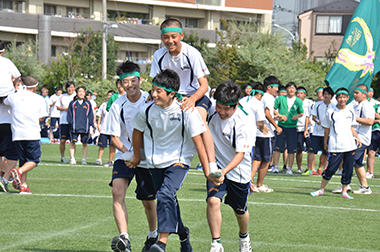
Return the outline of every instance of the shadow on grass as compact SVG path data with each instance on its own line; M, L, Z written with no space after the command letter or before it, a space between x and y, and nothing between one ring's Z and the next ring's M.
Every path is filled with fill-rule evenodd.
M27 251L40 252L72 252L76 251L81 252L96 252L97 250L82 250L74 249L76 250L64 249L47 249L31 248L24 248L23 250ZM98 250L100 251L102 251L103 250Z

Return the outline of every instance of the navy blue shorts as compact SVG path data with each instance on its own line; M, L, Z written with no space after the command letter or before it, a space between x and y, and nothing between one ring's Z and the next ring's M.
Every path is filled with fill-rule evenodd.
M296 153L297 149L297 129L295 128L289 128L281 127L283 131L280 135L277 135L274 150L283 153L286 147L286 150L287 148L289 154L291 154Z
M69 124L61 124L59 125L60 135L60 139L64 140L68 140L70 137L70 129Z
M371 143L369 147L369 150L375 151L376 152L379 148L380 150L380 131L373 131L372 134L371 139Z
M319 152L317 151L322 151L323 154L327 156L328 154L324 148L324 137L322 136L314 136L314 134L311 138L311 147L309 148L309 152L312 153L316 154Z
M19 160L19 165L20 167L26 163L27 162L34 162L37 166L40 162L41 158L41 149L40 140L21 140L19 141L15 141L16 149L18 154Z
M196 101L195 106L196 107L201 107L203 108L208 112L212 104L210 100L207 96L204 96L202 97L198 100Z
M224 203L232 207L235 213L239 215L246 213L247 209L247 205L250 187L250 182L244 184L235 182L226 178L225 178L224 182L220 186L216 186L207 180L206 184L207 188L207 197L206 201L209 197L218 197L222 202L223 196L227 193L225 198Z
M59 124L60 118L52 117L50 119L50 127L51 129L58 128L59 126Z
M80 139L82 144L87 143L88 143L89 139L89 133L78 133L70 132L70 141L73 143L77 143L80 135Z
M330 180L335 173L338 169L341 162L343 159L343 169L342 173L341 184L346 185L350 184L353 171L354 157L354 151L348 151L350 152L336 153L329 153L328 158L328 164L327 168L323 171L322 176L325 180Z
M100 134L98 140L98 146L101 147L107 148L111 143L111 137L110 135Z
M304 136L304 132L297 132L297 153L299 153L305 151L309 149L311 145L311 138L310 136L306 138Z
M131 182L135 174L135 170L134 168L130 168L126 165L124 160L121 160L119 159L115 161L113 165L112 176L111 182L108 184L111 186L114 179L119 178L127 178L129 179L129 183Z
M255 147L252 147L252 151L251 156L252 160L258 161L269 162L271 161L272 151L272 139L268 137L269 138L261 137L256 137Z
M363 162L364 158L365 152L368 147L367 145L363 145L362 143L362 146L354 151L354 167L359 168L364 166Z
M12 140L12 136L11 125L9 124L0 124L0 156L4 156L6 159L11 160L18 160L18 155L15 144Z
M151 171L147 168L141 168L137 167L136 169L135 167L135 177L137 185L136 188L135 192L136 194L136 198L139 200L155 200L156 198L156 191L154 187L153 178Z

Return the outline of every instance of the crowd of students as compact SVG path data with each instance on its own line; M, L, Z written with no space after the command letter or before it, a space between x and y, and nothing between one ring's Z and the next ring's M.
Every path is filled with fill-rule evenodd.
M268 76L262 82L248 83L243 91L235 82L228 81L221 83L209 93L207 78L209 71L199 51L182 41L183 37L182 25L177 19L167 19L161 25L161 38L164 46L154 53L150 75L153 79L151 91L147 92L140 89L142 78L138 64L126 61L117 68L118 79L116 83L119 92L108 91L107 101L100 106L96 112L92 94L82 86L76 88L74 82L67 82L65 95L59 87L55 89L55 94L48 99L46 90L41 89L42 96L35 94L39 82L31 76L23 78L24 89L15 92L12 88L4 91L0 85L0 113L6 113L9 121L0 121L1 143L14 144L17 153L1 144L2 168L1 187L6 192L9 181L22 193L32 193L26 182L26 174L40 162L40 126L46 124L47 111L50 111L50 129L48 134L52 140L59 127L61 162L66 163L65 152L66 140L70 140L70 164L75 165L75 144L80 139L83 147L82 164L86 164L87 146L92 128L98 131L99 154L96 163L101 166L105 147L110 146L109 162L105 165L113 167L111 182L113 201L113 213L119 234L111 240L111 248L115 251L131 251L125 196L132 179L136 177L136 198L142 202L148 224L148 233L142 251L166 251L166 244L170 234L178 234L181 252L193 251L190 241L190 231L182 220L177 195L187 174L192 158L197 152L207 183L207 218L211 235L210 252L224 252L221 236L222 215L220 209L222 200L233 209L238 225L239 251L246 252L251 250L248 228L250 218L247 206L248 196L251 192L274 192L264 181L267 172L280 173L279 160L282 153L284 162L283 172L291 176L295 172L304 175L322 175L321 187L310 195L314 197L324 194L326 185L341 165L342 186L336 190L344 198L353 199L348 193L354 167L361 187L354 193L367 194L373 193L366 180L373 177L374 159L379 146L380 123L379 102L373 99L373 90L359 83L353 92L354 101L347 105L350 95L348 89L340 88L335 92L329 87L316 89L316 101L307 98L306 88L289 81L284 87L276 76ZM21 76L17 70L8 73L10 84ZM302 154L307 151L307 169L302 169ZM319 168L315 169L315 155L321 151ZM367 173L362 165L368 151ZM15 168L17 159L21 161L19 168ZM297 170L292 168L296 158Z

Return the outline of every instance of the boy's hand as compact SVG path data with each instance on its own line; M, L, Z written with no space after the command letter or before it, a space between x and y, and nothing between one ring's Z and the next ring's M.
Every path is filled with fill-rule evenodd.
M310 136L308 130L305 130L304 133L304 137L307 138Z
M277 126L275 129L276 130L276 134L279 135L281 134L283 130L282 129L282 128Z
M125 161L125 164L130 168L136 168L140 162L140 159L138 158L134 155L133 155L132 159L128 161Z
M286 115L281 115L280 117L282 121L287 121L288 119Z
M183 97L183 98L181 102L181 110L182 110L186 111L195 107L195 102L196 102L195 98L191 97Z
M299 116L298 115L294 115L292 118L292 120L298 120L299 118Z
M221 185L220 178L221 177L217 178L216 178L208 176L206 177L208 181L209 181L215 186L219 186Z

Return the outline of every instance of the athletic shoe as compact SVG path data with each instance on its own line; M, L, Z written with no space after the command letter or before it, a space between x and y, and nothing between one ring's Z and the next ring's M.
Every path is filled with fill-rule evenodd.
M213 178L218 178L222 176L222 172L221 169L220 169L216 167L210 167L210 171L209 176Z
M61 157L61 162L65 164L67 163L67 161L65 157Z
M100 165L101 167L102 163L102 160L101 159L97 159L96 161L96 165Z
M113 238L111 244L111 249L114 251L119 252L124 251L131 252L131 247L129 239L127 239L124 235L120 235Z
M342 198L349 199L355 199L351 196L347 194L349 193L346 192L344 193L342 193L341 196Z
M301 174L304 176L308 176L312 174L312 171L308 169L307 169Z
M338 172L337 170L336 175L342 175L343 170L339 170L338 168Z
M249 234L248 236L244 238L240 238L239 236L239 252L251 252L252 250L250 240Z
M286 165L283 165L282 172L282 173L286 173L287 169Z
M217 242L212 242L211 245L210 252L224 252L224 249L221 243Z
M316 192L312 192L309 194L313 197L315 197L320 196L324 194L324 190L318 189L320 190L314 191Z
M268 172L273 172L273 165L270 165L268 169Z
M203 168L201 164L199 164L196 166L196 170L203 170Z
M260 192L257 186L254 185L252 192Z
M338 193L336 194L341 193L342 193L342 185L338 186L334 191L333 189L332 193ZM347 192L352 192L352 187L351 189L350 185L348 185Z
M21 174L19 170L19 168L14 168L16 169L12 169L10 172L14 182L17 184L21 185Z
M112 161L107 162L104 166L105 167L112 167L114 162Z
M319 175L322 175L323 171L322 169L318 169L317 171Z
M152 245L156 243L158 239L158 235L157 237L153 237L149 238L147 236L145 243L144 242L144 247L142 248L142 252L149 252L150 249Z
M366 188L360 185L360 188L358 190L354 190L353 193L356 194L372 194L372 191L370 187L368 185L368 188Z
M374 177L374 175L369 172L366 173L366 178L369 179L375 178Z
M321 175L316 171L314 170L313 169L311 174L314 175Z
M0 191L7 192L8 192L8 187L7 182L6 184L2 177L0 177Z
M297 173L300 174L304 173L303 172L301 168L297 168L299 169L295 172Z
M156 243L151 246L149 251L152 252L165 252L166 250L165 248L161 246L157 243Z
M292 169L288 168L290 169L286 169L286 174L289 175L293 175L293 173Z
M258 192L262 192L269 193L274 191L273 189L268 187L268 186L263 184L263 185L259 187L254 187L257 188Z
M189 227L184 227L185 229L185 233L186 231L187 237L185 239L181 240L180 241L180 252L193 252L192 245L191 247L190 240L190 232L188 228Z
M87 165L86 159L84 157L81 162L82 165Z
M279 171L278 167L273 167L272 172L276 174L280 172Z
M32 194L32 192L28 186L21 186L19 194Z
M71 165L75 165L76 164L76 160L73 158L71 158L69 162Z

